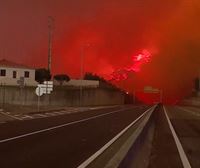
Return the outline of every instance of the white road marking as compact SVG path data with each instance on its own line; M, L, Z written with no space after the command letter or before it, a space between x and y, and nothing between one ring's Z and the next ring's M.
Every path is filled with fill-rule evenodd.
M33 119L33 116L28 115L24 115L20 117L23 119Z
M81 109L77 110L79 109L69 109L71 110L67 110L67 112L79 112L80 111L81 113Z
M48 128L36 131L21 135L5 139L0 140L0 143L2 143L18 139L33 135L49 131L64 127L75 124L87 121L98 118L112 114L117 113L122 111L134 109L135 108L126 108L128 109L123 109L114 111L107 113L98 115L84 119L83 119L76 121L71 122L64 124Z
M154 108L154 106L152 107L151 108L147 110L135 120L124 129L112 139L107 143L100 149L85 161L76 168L84 168L86 167L91 163L99 156L110 146L118 139L131 127L146 114L153 108Z
M32 116L36 118L42 118L47 116L43 114L42 114L33 114Z
M200 116L200 113L192 111L193 110L189 110L179 106L175 106L178 108L184 111L192 114L196 116Z
M66 110L62 110L59 112L66 112Z
M10 115L5 112L0 112L2 114L11 118L19 120L23 120L21 118L11 115Z
M174 139L179 153L182 163L184 168L191 168L191 166L188 159L186 155L179 139L175 131L169 118L165 107L163 105L165 115L166 115L167 120L172 133Z
M52 112L55 114L60 115L64 114L61 112Z

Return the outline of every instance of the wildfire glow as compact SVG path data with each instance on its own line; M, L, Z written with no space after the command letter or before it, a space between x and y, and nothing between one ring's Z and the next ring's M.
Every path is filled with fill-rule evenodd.
M140 54L133 56L132 57L132 64L128 66L117 70L112 73L109 78L110 78L109 80L119 81L124 80L128 78L128 73L133 72L139 72L141 69L142 65L147 63L151 61L150 60L152 56L150 52L148 50L144 49Z

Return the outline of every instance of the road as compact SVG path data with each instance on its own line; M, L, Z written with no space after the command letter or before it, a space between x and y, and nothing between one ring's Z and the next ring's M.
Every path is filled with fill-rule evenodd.
M14 121L0 124L0 161L1 167L6 168L18 167L23 168L75 168L77 167L84 168L87 164L89 168L101 168L115 162L114 158L119 159L123 151L125 154L117 167L122 168L191 168L200 168L200 109L188 107L170 106L158 106L150 114L149 110L154 109L149 106L117 106L115 107L84 111L80 111L75 113L62 113L52 112L58 115L47 117L35 118L19 118L19 115ZM135 141L131 145L126 152L123 144L129 144L126 142L131 142L130 137L136 137ZM137 137L135 136L138 129L141 130ZM121 134L127 127L129 129ZM88 164L88 160L93 161ZM146 125L141 126L142 122ZM133 126L129 126L133 123Z
M94 153L123 129L145 111L148 107L138 107L127 106L123 107L118 107L106 109L95 110L82 113L69 114L47 118L42 118L31 120L15 121L0 125L0 159L1 167L6 168L16 167L25 168L47 168L55 167L64 168L72 168L76 167Z
M181 143L190 163L192 168L199 168L200 166L200 113L199 108L180 107L176 106L171 106L166 108L170 117L170 119L179 138Z

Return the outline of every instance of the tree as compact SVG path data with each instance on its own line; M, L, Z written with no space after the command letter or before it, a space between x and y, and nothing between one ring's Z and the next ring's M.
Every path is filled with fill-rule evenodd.
M199 78L195 78L194 84L195 86L195 90L198 91L199 91L200 87L199 89Z
M35 74L35 80L39 83L43 83L45 81L49 81L51 79L51 75L49 71L50 70L48 70L44 68L39 68L41 69L36 69Z
M88 72L84 75L84 80L95 80L99 81L101 89L102 88L106 88L118 90L118 89L115 85L104 79L104 78L92 73Z
M70 78L68 75L64 74L57 74L59 75L55 75L54 78L54 79L60 83L60 86L61 84L62 86L63 82L67 82L71 79Z
M87 72L84 76L84 80L96 80L106 82L104 81L106 80L101 77L95 74L94 74Z

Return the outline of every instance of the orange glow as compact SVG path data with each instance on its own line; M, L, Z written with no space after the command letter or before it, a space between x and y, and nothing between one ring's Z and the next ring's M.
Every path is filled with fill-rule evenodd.
M144 49L140 54L132 56L132 62L130 66L124 67L120 69L116 70L109 76L109 80L116 81L126 80L128 77L128 75L130 72L133 73L141 71L142 65L147 63L151 61L150 60L152 56L150 52L148 50Z

